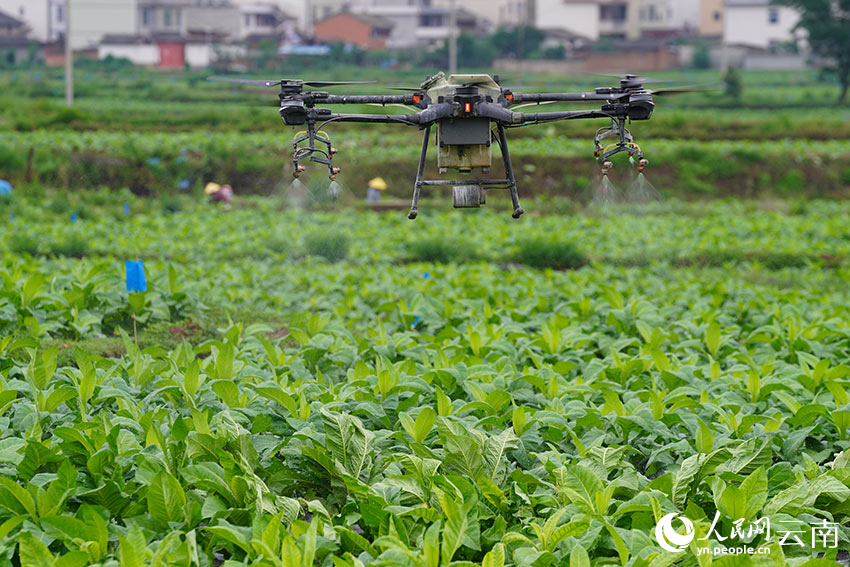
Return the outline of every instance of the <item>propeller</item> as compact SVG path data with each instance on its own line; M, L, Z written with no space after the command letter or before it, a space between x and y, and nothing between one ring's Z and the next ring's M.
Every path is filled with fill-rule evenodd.
M665 83L675 82L669 79L662 79L643 77L629 73L614 74L596 73L592 73L589 75L594 76L603 77L616 79L623 83L639 85L642 84Z
M325 87L343 85L372 84L377 81L306 81L295 79L265 80L258 80L234 78L230 77L213 76L208 78L209 81L220 82L226 82L259 87L271 87L284 84L303 85L320 88Z
M708 92L717 90L717 87L703 86L692 86L688 87L674 87L649 91L652 96L667 96L681 94L685 94L701 92Z

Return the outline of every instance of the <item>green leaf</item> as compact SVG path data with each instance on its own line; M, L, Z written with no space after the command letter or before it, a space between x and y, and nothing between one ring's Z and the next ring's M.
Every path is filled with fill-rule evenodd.
M517 438L512 428L507 428L498 435L487 439L484 449L483 458L486 475L497 485L502 483L504 476L503 472L504 470L503 461L505 460L507 452L516 449L518 446Z
M35 503L31 494L21 486L12 480L6 477L0 476L0 510L6 509L14 515L28 515L33 520L37 519Z
M574 504L578 506L588 513L595 513L595 507L596 493L603 491L603 485L599 478L590 470L581 465L567 465L566 468L562 486L560 488Z
M171 522L181 522L185 520L184 509L186 502L186 496L179 482L168 471L161 471L156 475L148 488L146 497L148 506L148 511L154 519L163 524Z
M718 350L720 345L720 327L716 320L713 320L706 328L704 339L707 347L712 357L716 359Z
M497 543L485 556L480 567L505 567L505 549L503 543Z
M23 532L18 537L20 561L22 566L31 567L54 567L54 557L45 544L29 532Z
M590 567L590 562L588 554L585 548L580 544L576 544L573 548L570 554L570 560L569 567Z
M321 414L324 427L326 445L334 459L341 464L346 472L353 477L358 477L366 464L372 451L371 445L374 434L366 430L358 418L346 414L332 413L322 407Z

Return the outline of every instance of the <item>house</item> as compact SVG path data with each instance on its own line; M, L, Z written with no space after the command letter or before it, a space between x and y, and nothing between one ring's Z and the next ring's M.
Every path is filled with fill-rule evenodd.
M89 48L97 44L103 36L109 33L135 33L137 28L136 11L136 0L110 0L106 2L97 2L83 1L71 2L72 37L71 44L75 50ZM30 29L29 38L44 43L52 43L64 39L67 16L67 6L65 0L0 0L0 10L26 23Z
M183 36L191 33L200 34L221 34L234 38L239 38L242 31L242 16L239 7L227 0L138 0L138 33L143 35L158 34L175 34Z
M406 4L390 3L378 4L357 8L358 12L378 17L392 24L392 31L386 42L387 49L408 49L435 46L450 36L450 8L445 6L432 6L423 1ZM457 8L455 14L458 34L482 35L492 28L489 24L468 10Z
M698 32L700 36L707 37L722 37L724 28L724 19L723 15L724 9L724 4L723 0L700 0Z
M297 19L281 10L275 3L252 3L239 5L241 22L240 39L283 38L288 37L293 40L297 40Z
M137 11L136 6L137 0L109 0L109 2L73 1L70 4L71 34L71 45L75 50L95 48L105 34L131 34L137 32ZM59 6L65 6L63 1Z
M98 47L98 59L109 57L124 58L137 65L162 69L180 69L185 67L200 68L208 67L216 58L215 44L208 42L204 37L188 37L168 33L143 36L136 34L123 35L113 34L105 36Z
M386 19L368 14L359 14L343 11L316 22L313 27L315 39L324 42L339 42L360 47L364 49L381 49L385 47L393 29L393 24Z
M634 3L627 0L537 0L534 12L534 26L543 29L560 29L584 36L596 42L602 36L633 39L640 36L637 24L637 12L629 6Z
M0 12L0 60L4 64L15 64L28 61L30 58L30 42L26 37L29 27L22 21L3 12Z
M641 37L653 37L658 38L677 37L685 35L696 35L700 20L700 0L638 0L635 4L638 12L638 24Z
M30 39L45 43L56 41L64 36L65 24L65 0L0 0L0 11L28 25Z
M533 21L533 16L535 9L536 0L431 0L431 5L445 8L450 6L453 1L460 8L475 15L477 19L488 21L493 27L513 27L519 25L530 25Z
M725 45L740 46L762 49L769 49L777 47L783 43L796 42L802 39L802 35L793 30L800 18L798 13L793 9L775 5L769 0L725 0L724 9L724 23L723 40Z
M21 20L13 17L1 11L0 12L0 37L25 37L29 31L29 26Z

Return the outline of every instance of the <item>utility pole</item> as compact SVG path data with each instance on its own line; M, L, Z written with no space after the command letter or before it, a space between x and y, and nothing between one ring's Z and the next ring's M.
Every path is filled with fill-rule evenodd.
M457 23L456 0L450 0L449 29L449 75L457 73L457 36L456 31Z
M73 69L73 54L71 42L71 0L65 0L65 98L66 106L70 107L73 106L74 98Z

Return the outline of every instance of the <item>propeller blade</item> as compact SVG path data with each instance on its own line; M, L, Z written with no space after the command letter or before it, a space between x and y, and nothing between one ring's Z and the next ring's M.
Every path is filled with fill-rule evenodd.
M717 90L717 87L703 86L693 86L689 87L674 87L663 89L649 91L652 96L667 96L681 94L685 94L703 92L709 92Z
M415 88L409 87L386 87L390 90L402 91L411 92L422 92L425 90L420 87Z
M302 84L314 87L323 87L343 85L371 84L377 81L304 81L296 79L264 80L245 79L229 77L213 76L208 78L209 81L234 83L260 87L271 87L280 85L284 83Z
M323 87L343 85L375 84L377 81L372 80L370 81L303 81L303 84L315 87Z
M670 83L675 81L671 79L662 79L643 77L629 73L614 74L598 73L590 73L589 75L616 79L620 81L627 81L631 83L651 84L656 83Z
M279 85L281 81L242 79L238 78L215 76L206 78L208 81L217 82L225 82L238 84L242 84L250 86L265 87L269 87Z

